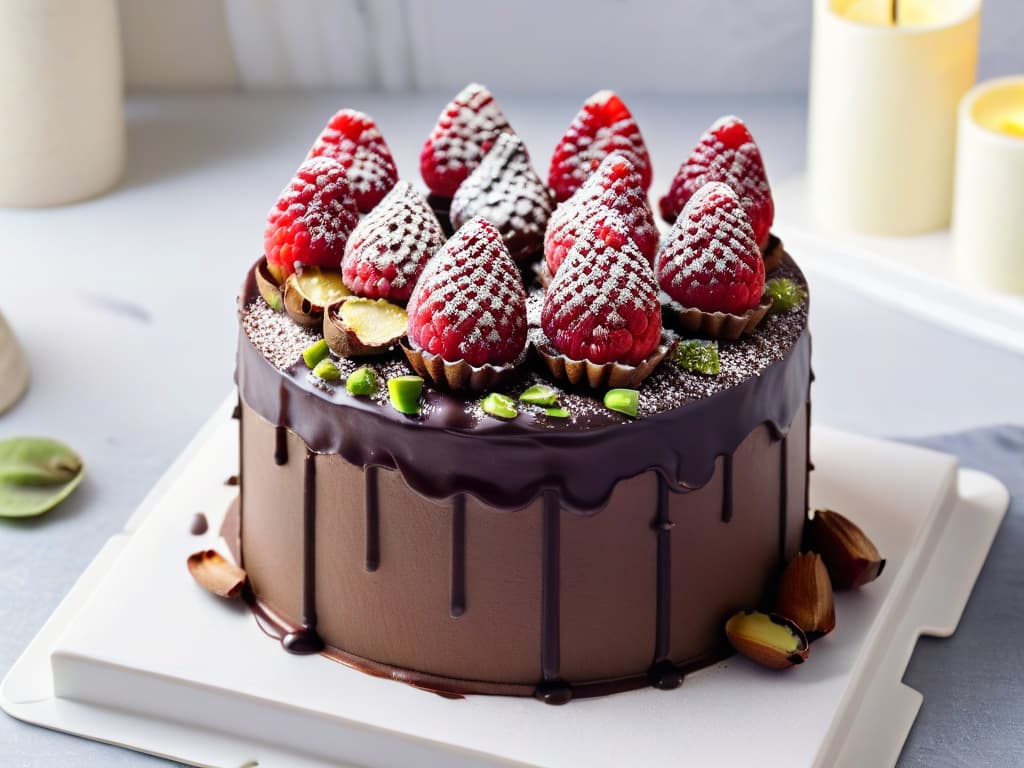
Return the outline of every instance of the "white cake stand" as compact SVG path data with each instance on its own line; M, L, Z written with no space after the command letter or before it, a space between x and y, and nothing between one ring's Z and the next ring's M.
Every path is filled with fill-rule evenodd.
M889 561L881 579L862 590L838 594L836 632L814 644L808 664L778 674L736 657L692 675L676 691L642 690L550 708L532 699L474 696L456 701L360 673L318 656L296 658L263 634L244 606L226 603L199 590L185 569L186 555L205 546L224 548L216 530L237 489L224 484L237 469L236 423L229 417L236 398L233 393L155 488L126 527L106 544L0 686L0 703L12 716L41 725L202 766L306 767L344 764L442 766L496 765L603 766L678 764L681 755L695 765L832 766L893 765L923 698L900 681L919 634L946 636L953 632L1009 502L1005 488L988 475L958 469L953 457L816 427L812 435L812 504L844 511L867 529ZM190 535L189 520L200 509L210 518L210 533Z

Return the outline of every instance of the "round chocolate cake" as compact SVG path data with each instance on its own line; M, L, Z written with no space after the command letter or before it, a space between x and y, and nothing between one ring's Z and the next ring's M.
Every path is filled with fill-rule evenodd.
M556 153L547 185L538 183L521 142L494 138L512 132L486 89L472 85L449 105L423 150L424 176L435 200L454 196L455 235L446 241L425 200L380 159L383 141L369 117L347 109L333 119L269 218L266 255L246 279L239 302L240 496L236 542L260 622L294 653L320 653L360 669L446 694L534 695L553 703L645 685L674 688L685 674L729 653L722 625L737 610L759 606L800 544L807 510L810 351L805 280L779 242L757 229L765 208L751 154L733 122L716 123L684 164L660 208L676 224L661 243L634 234L655 229L646 198L651 171L638 131L624 126L618 96L602 91L586 103ZM581 173L563 147L585 130L595 133ZM608 130L640 141L631 159ZM732 163L704 162L708 142ZM347 148L334 165L316 148ZM620 180L632 188L632 198L614 191ZM500 149L487 169L490 144Z

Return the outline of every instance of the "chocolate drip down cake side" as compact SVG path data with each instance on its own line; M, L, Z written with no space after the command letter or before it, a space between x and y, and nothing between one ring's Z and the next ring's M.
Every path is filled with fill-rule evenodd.
M729 654L724 621L739 610L763 607L787 563L800 550L807 512L810 346L804 276L770 231L773 202L757 145L742 121L732 116L716 122L689 152L658 207L671 229L660 238L648 197L651 164L640 131L619 96L603 90L586 101L556 148L546 183L490 92L471 84L445 108L421 152L421 173L430 196L402 180L373 118L349 108L334 115L268 216L265 254L246 278L239 301L240 501L231 539L260 623L294 653L321 653L358 669L445 694L535 695L551 703L648 685L674 689L687 673Z

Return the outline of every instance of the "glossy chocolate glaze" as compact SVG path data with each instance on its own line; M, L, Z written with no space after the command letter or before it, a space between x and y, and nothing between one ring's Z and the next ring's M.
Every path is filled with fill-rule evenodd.
M785 354L755 375L711 395L628 422L616 414L596 408L577 413L571 421L555 422L528 410L511 422L475 415L473 404L459 396L427 388L420 418L405 417L379 399L351 397L342 387L330 387L312 378L299 362L279 371L242 330L237 375L244 419L245 405L273 426L273 464L284 469L289 463L289 433L300 438L305 449L302 465L301 608L298 621L289 620L253 593L252 601L262 626L294 653L323 653L355 667L442 693L531 693L547 703L565 703L572 698L629 689L648 683L661 688L677 688L687 670L710 663L726 653L721 638L682 660L673 651L673 586L672 497L704 489L714 477L721 477L720 523L730 525L736 504L734 482L734 453L757 429L767 425L780 451L775 531L776 571L792 548L789 532L791 477L786 435L792 422L808 402L810 339L805 327ZM512 511L540 503L539 680L534 684L456 678L373 660L323 642L317 632L317 457L337 456L361 470L365 523L365 573L382 569L379 470L396 470L408 488L428 499L446 500L450 510L448 554L448 617L459 621L471 608L472 584L467 583L467 496L494 510ZM653 516L643 523L656 537L656 588L651 662L644 672L599 680L563 680L563 509L587 516L605 508L620 483L649 473L657 478ZM257 294L251 274L239 305L243 314ZM802 462L806 462L806 433L801 438ZM806 510L806 473L805 481L802 509Z
M343 386L325 388L299 360L282 373L265 359L243 330L240 334L237 376L241 398L280 429L293 430L314 452L339 454L355 465L397 468L411 488L430 498L448 498L466 492L493 506L508 509L520 508L550 489L557 493L563 505L584 513L599 510L617 481L652 469L663 475L674 493L700 487L710 479L717 456L730 456L745 436L759 424L768 423L781 437L808 398L809 338L806 328L782 359L771 364L759 375L711 396L628 423L620 416L600 407L581 413L562 423L525 409L512 421L477 416L461 396L426 387L421 416L410 418L378 400L349 395ZM256 285L250 274L243 293L242 310L256 297ZM280 436L274 460L280 464L287 460L285 444ZM479 441L472 452L465 451L467 438Z

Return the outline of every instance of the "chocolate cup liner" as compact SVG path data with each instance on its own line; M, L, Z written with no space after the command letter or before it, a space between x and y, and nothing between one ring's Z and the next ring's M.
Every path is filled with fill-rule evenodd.
M778 268L782 261L784 253L784 249L782 241L773 234L770 234L766 245L762 252L765 270L766 274Z
M752 332L762 321L771 307L772 299L766 295L759 304L741 315L719 312L709 313L696 308L686 308L673 301L666 305L663 310L665 317L671 320L674 326L685 333L725 341L734 341L744 334Z
M593 389L618 388L635 388L647 378L674 349L679 341L663 333L660 345L643 361L635 366L614 362L599 364L586 360L574 360L556 351L546 342L534 344L535 348L554 379L579 386L586 385Z
M512 364L501 366L488 364L479 367L473 366L465 361L449 362L437 355L413 348L403 341L401 347L412 368L420 375L433 381L436 385L456 391L463 391L477 393L500 387L526 358L525 350L518 360Z

